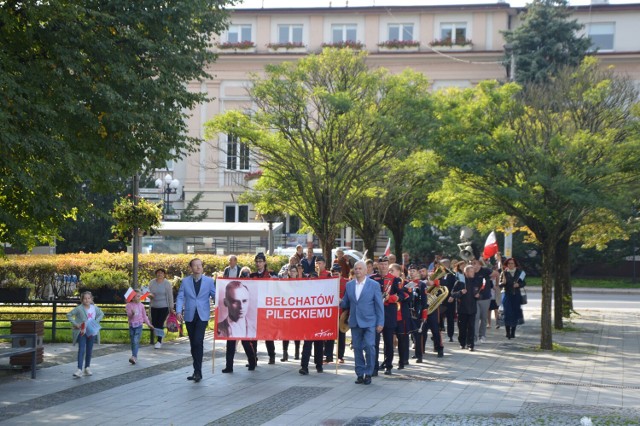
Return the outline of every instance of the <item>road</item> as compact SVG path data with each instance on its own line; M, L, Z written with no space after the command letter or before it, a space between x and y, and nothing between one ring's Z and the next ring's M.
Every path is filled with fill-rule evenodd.
M605 290L598 290L598 292L587 292L580 290L574 294L574 309L578 310L583 309L596 309L615 310L640 311L640 291L630 292L626 292L618 290L608 292ZM528 303L526 306L527 310L532 309L540 310L541 293L538 288L528 292Z

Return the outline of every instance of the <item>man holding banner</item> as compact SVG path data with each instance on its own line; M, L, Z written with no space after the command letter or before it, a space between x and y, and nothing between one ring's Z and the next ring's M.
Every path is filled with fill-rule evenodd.
M354 266L354 273L355 279L347 283L346 291L340 306L344 309L350 309L349 324L351 330L355 361L355 370L357 377L356 384L370 384L375 362L375 335L382 331L384 323L384 310L381 289L377 282L367 277L366 272L366 264L362 261L357 261Z

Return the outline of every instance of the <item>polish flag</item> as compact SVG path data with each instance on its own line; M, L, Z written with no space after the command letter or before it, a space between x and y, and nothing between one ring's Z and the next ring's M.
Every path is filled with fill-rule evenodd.
M495 255L498 251L499 250L496 238L495 232L493 230L489 235L485 243L484 249L483 252L483 258L488 259Z
M390 243L390 237L389 239L384 252L384 256L389 256L391 254Z
M126 301L129 302L134 298L137 293L133 288L129 287L130 288L126 291L125 296Z
M142 287L140 293L140 300L143 301L148 297L150 293L148 287Z

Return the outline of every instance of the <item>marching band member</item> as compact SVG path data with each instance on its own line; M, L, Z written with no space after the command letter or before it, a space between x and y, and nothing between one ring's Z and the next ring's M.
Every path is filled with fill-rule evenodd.
M430 314L428 314L428 310L429 306L427 301L427 305L425 310L426 318L423 324L422 329L424 348L426 348L427 335L428 331L431 331L434 348L434 352L437 352L439 358L443 358L443 345L440 330L440 326L439 322L440 312L439 307ZM427 285L425 290L424 297L427 298L426 290L431 286L439 286L439 280L435 281L429 281L428 273L425 265L421 265L420 272L420 277L425 281Z
M425 344L426 327L423 327L422 323L426 322L427 316L426 286L426 282L420 280L420 277L417 265L411 263L408 268L410 283L413 283L412 287L412 303L414 312L417 319L420 323L420 327L413 331L415 357L417 363L422 363Z
M393 263L389 268L390 275L395 276L394 281L398 280L398 301L396 305L396 318L397 322L395 332L398 342L398 352L399 358L398 369L403 369L409 362L409 336L416 328L412 317L410 307L412 300L412 290L411 286L405 288L405 281L401 278L403 269L401 265Z
M385 374L389 375L393 366L394 348L393 342L397 324L398 298L398 290L402 280L389 273L389 259L385 256L381 256L378 260L379 274L374 274L371 278L381 283L381 287L383 298L384 311L385 315L382 337L384 344L384 359L381 367L385 369Z
M449 338L449 342L453 342L453 338L455 325L455 318L456 304L454 300L449 303L450 297L443 304L443 312L441 312L441 320L446 323L446 331ZM450 294L452 293L456 280L457 280L455 275L450 268L450 259L442 259L439 263L446 268L447 272L440 280L440 285L448 288Z

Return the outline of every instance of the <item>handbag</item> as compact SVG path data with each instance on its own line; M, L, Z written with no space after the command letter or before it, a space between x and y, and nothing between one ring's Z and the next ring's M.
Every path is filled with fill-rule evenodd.
M526 291L523 286L521 289L520 287L521 297L521 305L526 305L528 301L527 299L527 295Z
M166 327L169 332L178 332L179 330L179 323L177 317L174 313L170 313L166 321Z

